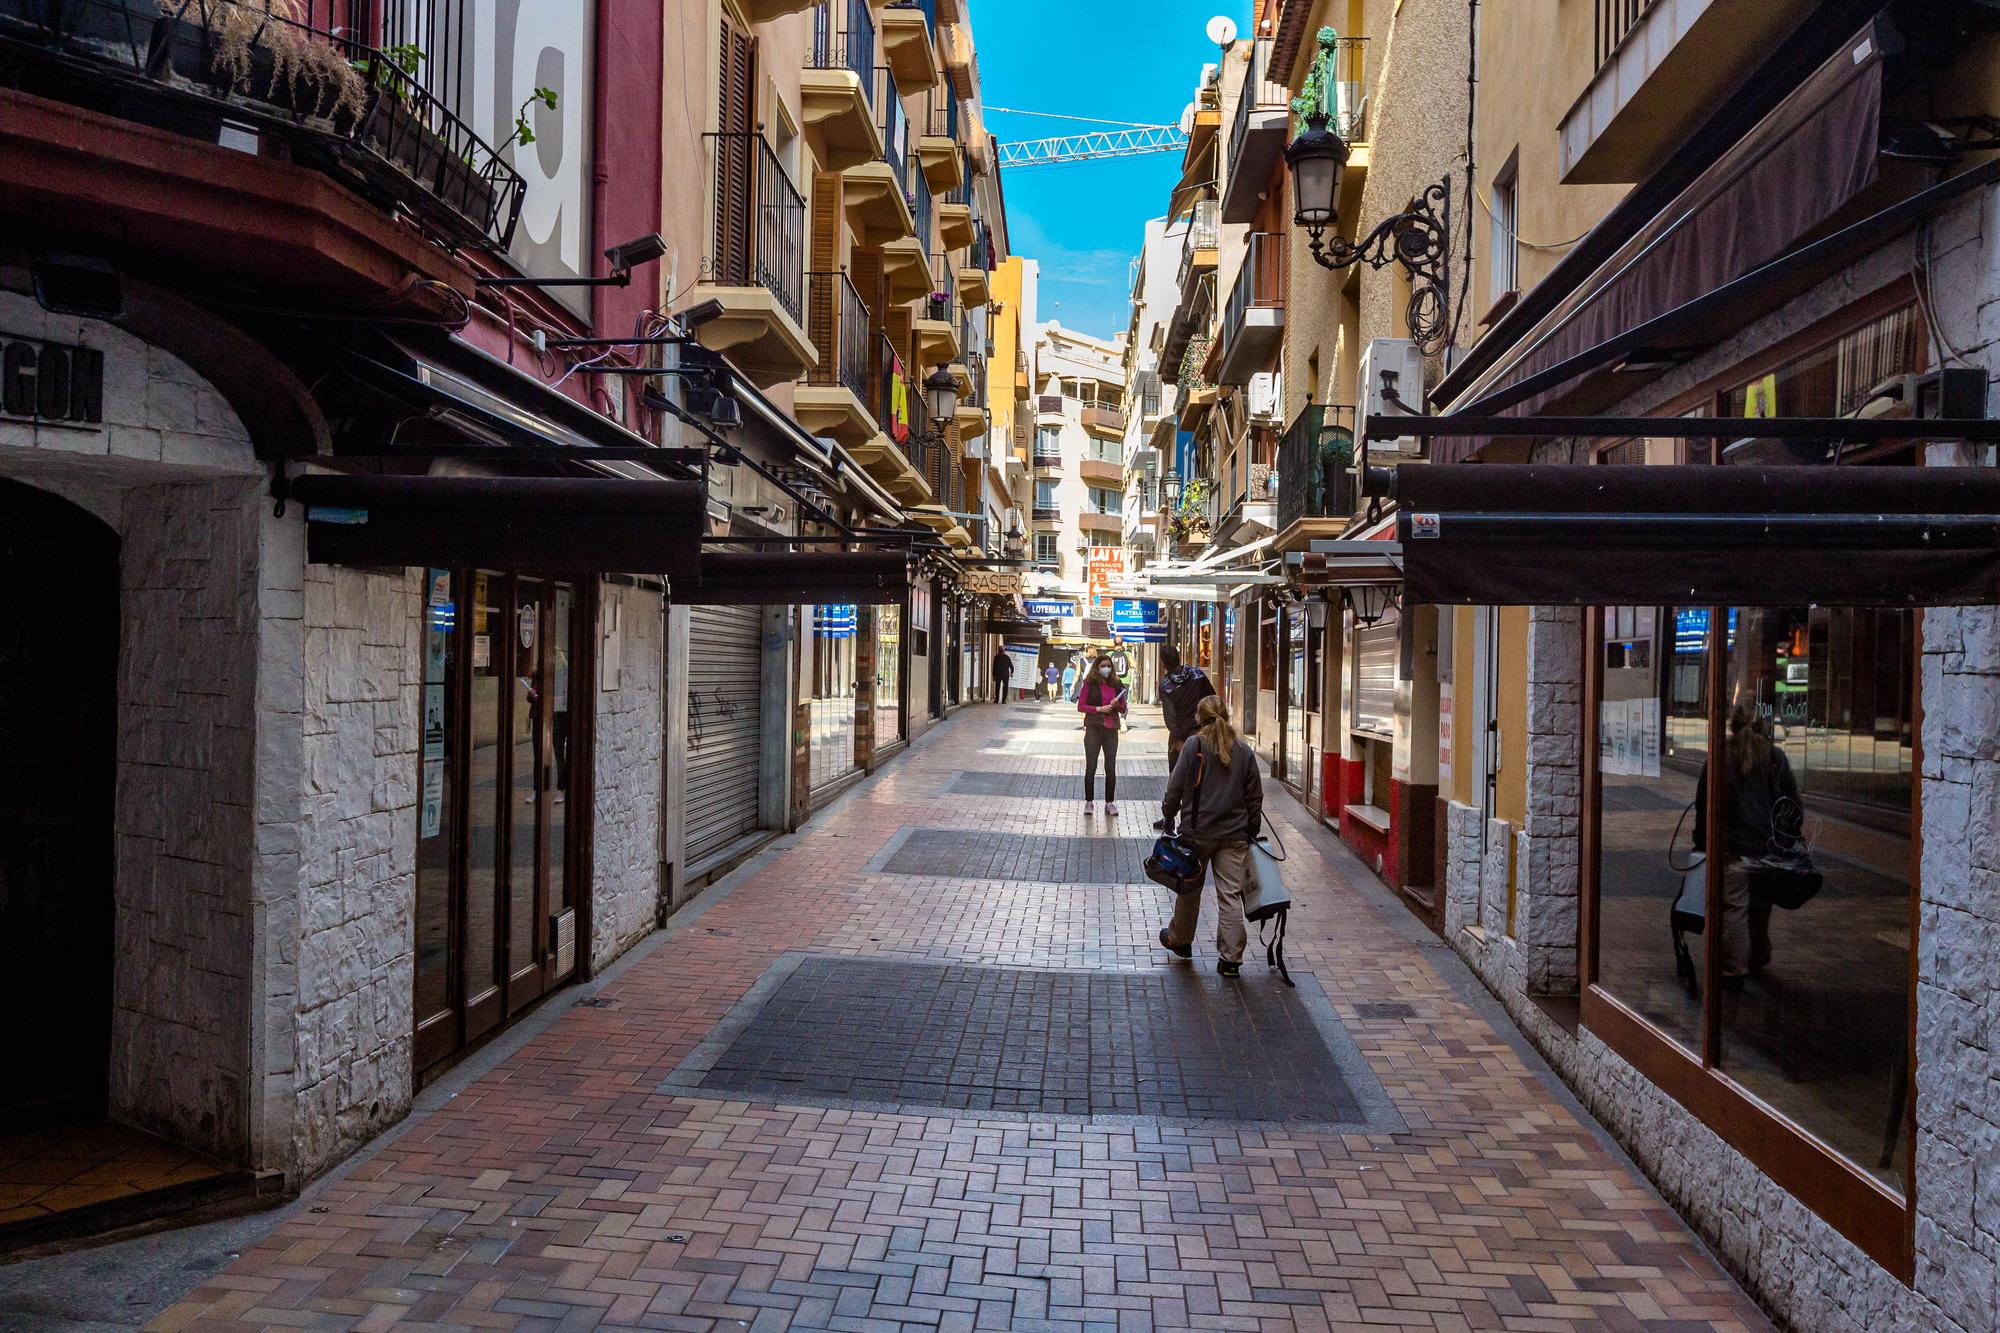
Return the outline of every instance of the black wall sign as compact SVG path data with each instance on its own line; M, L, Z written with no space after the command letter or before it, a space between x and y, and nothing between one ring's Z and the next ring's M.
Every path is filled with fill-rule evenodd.
M103 353L92 348L29 339L0 332L0 416L31 419L85 426L102 424Z

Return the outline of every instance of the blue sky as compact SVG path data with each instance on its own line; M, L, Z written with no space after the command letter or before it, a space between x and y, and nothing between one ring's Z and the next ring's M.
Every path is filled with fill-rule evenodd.
M1216 0L973 0L972 15L988 129L1003 141L1040 138L1093 127L992 111L994 106L1150 123L1173 123L1193 94L1202 64L1216 60L1217 50L1204 34L1208 19L1221 12L1247 30L1249 6ZM1107 337L1125 329L1129 313L1129 265L1142 243L1145 220L1162 214L1179 170L1179 154L1170 152L1068 165L1009 169L1003 178L1012 251L1041 261L1039 318Z

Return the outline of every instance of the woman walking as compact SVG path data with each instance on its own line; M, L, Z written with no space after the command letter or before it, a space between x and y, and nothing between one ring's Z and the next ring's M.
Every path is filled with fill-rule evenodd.
M1127 711L1127 691L1116 676L1114 665L1108 657L1100 655L1090 666L1077 693L1077 708L1084 715L1085 793L1084 814L1092 814L1096 776L1100 755L1104 761L1106 814L1116 817L1116 765L1120 726Z
M1195 844L1213 873L1218 909L1217 972L1224 977L1238 976L1247 941L1242 899L1252 880L1250 845L1261 827L1262 789L1254 751L1238 736L1221 696L1203 697L1195 711L1199 729L1181 749L1162 805L1167 827L1179 813L1178 836ZM1181 959L1190 958L1200 907L1200 893L1177 894L1172 919L1158 934L1160 944Z

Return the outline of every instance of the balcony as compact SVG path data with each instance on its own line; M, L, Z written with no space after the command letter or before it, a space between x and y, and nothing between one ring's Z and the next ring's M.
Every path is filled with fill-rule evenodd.
M1211 338L1199 337L1188 341L1178 381L1181 398L1178 408L1178 430L1188 432L1197 431L1206 419L1218 396L1216 386L1205 378L1204 369L1211 350Z
M987 394L988 363L986 357L969 352L956 366L963 366L969 373L970 384L967 392L962 393L957 405L954 419L959 428L961 439L970 440L984 436L990 428Z
M1353 406L1307 404L1288 426L1278 445L1278 485L1275 521L1283 549L1304 549L1304 542L1311 537L1337 536L1355 511ZM1302 527L1295 534L1294 527L1308 520L1321 520L1309 531Z
M867 0L821 0L814 11L812 43L806 68L801 72L801 110L809 133L817 138L828 170L844 172L881 158L883 148L882 134L874 112L876 40L873 13Z
M1162 363L1170 365L1180 364L1190 342L1197 334L1206 334L1214 306L1215 274L1211 271L1195 278L1182 289L1179 300L1167 324L1167 334L1161 350Z
M729 353L736 366L761 387L798 378L817 363L817 355L804 329L804 200L764 138L756 133L707 134L717 204L703 280L704 298L716 300L723 313L699 325L696 336L710 350Z
M1079 464L1079 475L1088 484L1122 488L1124 481L1124 464L1122 454L1112 453L1101 454L1093 452L1086 454Z
M885 67L874 70L874 106L881 151L880 158L849 169L844 176L842 196L847 218L859 245L878 248L916 234L916 223L909 193L910 125L902 107L901 96L893 73Z
M1252 41L1248 65L1227 136L1221 218L1225 223L1242 224L1253 220L1280 161L1291 121L1289 89L1269 77L1272 40L1266 36Z
M1077 514L1078 525L1085 534L1114 535L1122 534L1123 526L1123 515L1117 512L1086 509Z
M920 467L925 423L920 382L911 379L887 337L878 333L868 343L869 408L880 428L869 440L851 450L856 461L894 497L904 504L928 504L933 497Z
M1032 466L1036 469L1060 470L1063 466L1063 459L1060 451L1052 452L1044 449L1038 444L1032 456Z
M882 259L889 304L898 305L927 297L933 289L930 260L916 236L905 236L889 243L882 248Z
M468 74L456 53L441 53L434 68L411 74L383 51L350 38L343 6L315 6L330 13L324 27L261 11L248 32L222 33L223 18L206 8L131 0L71 0L61 3L0 3L0 37L7 85L66 106L59 137L43 135L30 105L11 106L6 114L17 189L9 209L34 218L30 231L46 232L61 196L54 182L88 168L119 184L91 219L125 251L169 258L195 269L226 269L233 283L268 282L270 288L352 286L355 296L381 296L379 269L411 264L429 245L504 250L512 241L525 190L522 176L456 114L443 90ZM225 121L254 141L248 154L217 146ZM414 265L441 278L456 266L428 255ZM239 231L232 221L247 205L256 210L256 227ZM127 198L144 199L144 206L125 214Z
M935 219L935 198L927 178L918 167L911 165L906 168L905 179L915 223L915 235L927 254L932 251Z
M926 91L939 81L940 73L933 41L935 20L933 0L899 0L879 10L878 23L885 57L900 86L908 92Z
M1060 394L1041 394L1036 399L1036 413L1038 417L1054 417L1061 418L1064 412L1065 400Z
M794 393L794 412L801 425L815 434L829 435L850 447L867 442L881 427L869 407L869 313L862 297L843 272L815 272L807 275L807 324L819 362Z
M1176 285L1185 291L1191 279L1213 272L1217 265L1219 256L1219 202L1213 199L1196 201L1184 237Z
M920 164L933 191L944 194L960 187L965 179L963 152L959 140L959 101L949 83L941 82L928 92L924 130L918 142Z
M1055 506L1035 505L1031 513L1031 521L1038 523L1060 523L1060 509Z
M971 247L975 238L974 220L969 202L961 196L947 196L937 207L938 233L944 251L954 251Z
M1591 0L1597 71L1559 126L1559 173L1563 184L1628 183L1642 180L1762 61L1814 10L1812 0L1766 0L1753 4L1711 0Z
M812 6L812 0L745 0L744 7L748 19L753 23L763 23L803 12Z
M1225 385L1246 385L1252 373L1266 369L1283 336L1285 320L1286 233L1251 233L1245 256L1232 285L1220 331L1221 348L1215 382Z
M1096 436L1113 439L1121 439L1125 429L1125 415L1122 408L1095 404L1085 404L1081 414L1081 423L1086 431Z

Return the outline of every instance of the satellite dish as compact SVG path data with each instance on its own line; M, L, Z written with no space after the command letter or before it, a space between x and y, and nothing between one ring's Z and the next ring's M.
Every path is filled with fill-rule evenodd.
M1188 103L1176 123L1181 134L1186 135L1191 134L1194 122L1195 112L1195 107L1193 103Z
M1226 46L1236 38L1237 28L1234 20L1225 15L1217 15L1208 22L1205 31L1209 39L1218 46Z

